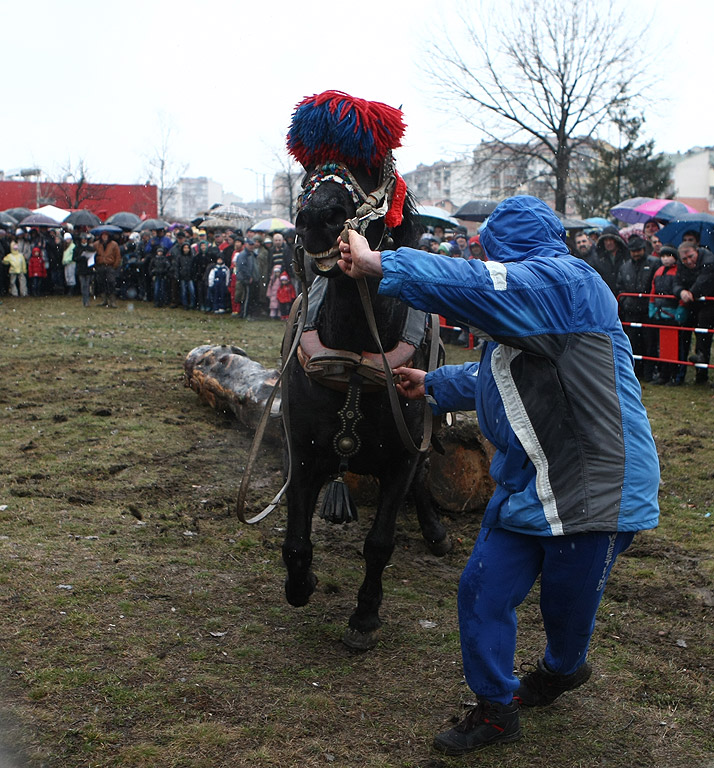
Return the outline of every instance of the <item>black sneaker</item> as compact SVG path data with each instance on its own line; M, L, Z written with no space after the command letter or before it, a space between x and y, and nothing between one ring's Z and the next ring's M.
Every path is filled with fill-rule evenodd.
M589 679L592 673L592 667L586 662L569 675L563 675L551 672L546 667L543 659L539 659L535 669L528 673L521 679L519 688L514 694L514 699L520 706L527 707L548 706L563 693L581 686Z
M434 749L447 755L461 755L493 744L513 742L521 738L518 705L514 700L509 706L480 699L478 704L470 710L463 719L454 727L437 735L433 742Z

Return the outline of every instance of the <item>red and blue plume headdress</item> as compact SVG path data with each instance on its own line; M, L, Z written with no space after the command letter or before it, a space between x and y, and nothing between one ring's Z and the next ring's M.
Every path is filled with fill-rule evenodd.
M302 100L295 108L287 138L287 147L290 154L306 168L332 163L371 168L383 166L383 172L388 166L395 179L388 212L385 217L386 225L392 229L402 223L402 209L407 191L406 184L395 168L390 154L392 150L400 146L406 128L402 111L382 103L357 99L339 91L325 91ZM389 163L385 162L389 154Z
M354 98L340 91L326 91L304 99L296 106L287 138L287 146L291 155L305 167L326 162L335 162L371 168L381 164L389 151L400 146L406 128L401 110L383 104Z

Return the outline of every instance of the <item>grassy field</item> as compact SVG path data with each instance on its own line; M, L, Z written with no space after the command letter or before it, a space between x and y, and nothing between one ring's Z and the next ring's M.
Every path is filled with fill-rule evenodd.
M202 344L235 343L268 368L276 365L282 325L121 303L119 309L82 308L80 299L5 299L2 305L0 485L0 766L218 768L230 766L325 766L441 768L460 765L702 768L713 765L714 743L714 543L714 414L712 389L689 385L678 388L645 386L643 397L652 422L663 470L660 528L640 535L618 562L601 606L591 654L595 670L592 682L545 710L523 713L524 741L460 760L431 753L431 738L473 698L462 681L455 602L458 578L478 530L478 515L445 515L456 549L443 560L429 555L410 509L399 518L395 555L386 572L381 644L369 654L351 654L339 642L362 577L361 546L370 510L346 530L315 521L315 570L321 580L309 606L296 611L284 602L280 547L286 515L280 510L256 527L244 527L230 513L252 436L226 415L212 411L182 384L183 360L189 350ZM518 663L534 661L543 650L536 592L520 609ZM267 450L261 459L254 492L268 500L280 486L280 458ZM449 346L449 361L457 362L469 353Z

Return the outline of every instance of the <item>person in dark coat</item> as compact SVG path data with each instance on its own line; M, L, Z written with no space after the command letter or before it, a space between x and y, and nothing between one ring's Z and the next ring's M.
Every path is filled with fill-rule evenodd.
M169 299L168 288L169 290L169 278L171 266L166 250L163 246L158 246L151 260L151 265L150 269L154 284L154 306L163 308Z
M590 264L595 250L595 246L586 233L582 230L578 230L574 234L573 238L574 242L574 255L584 260Z
M604 229L597 242L596 246L587 261L600 275L612 292L616 295L616 280L620 267L629 257L627 246L616 228L612 226Z
M645 297L625 296L619 299L619 315L631 344L633 352L636 356L656 356L657 344L657 331L651 328L634 327L625 323L648 323L649 299L654 275L660 264L658 258L646 255L647 246L644 239L635 235L628 242L630 257L621 264L616 280L616 296L623 293L634 293L645 294ZM646 381L651 381L654 376L654 362L650 360L635 360L635 374Z
M714 297L714 254L706 248L698 247L698 234L694 239L690 233L685 233L684 239L678 249L680 261L674 281L673 292L685 306L690 306L693 314L693 323L695 327L709 329L714 328L714 301L699 301L703 297ZM699 365L708 365L710 360L712 334L708 332L695 333L695 353L689 357L689 361ZM705 384L708 380L708 367L696 367L695 384Z
M90 307L92 292L92 282L94 275L94 262L95 250L92 244L93 236L86 232L81 232L79 236L79 241L76 245L72 257L76 264L76 275L80 284L83 307Z
M196 294L194 280L194 262L196 257L192 252L190 244L184 239L176 259L176 268L179 282L181 303L184 309L189 310L195 307Z

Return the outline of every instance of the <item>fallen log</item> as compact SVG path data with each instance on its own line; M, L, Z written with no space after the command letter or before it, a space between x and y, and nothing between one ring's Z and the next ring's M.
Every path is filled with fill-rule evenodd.
M231 411L241 424L253 430L257 427L267 401L280 374L276 369L267 369L252 359L240 347L223 345L219 346L202 345L190 351L184 362L184 385L195 391L199 397L216 410ZM272 405L271 414L265 433L266 440L279 441L281 436L280 417L280 397L278 393Z
M276 369L266 369L248 356L244 350L233 346L214 346L204 345L190 351L184 363L184 384L193 390L214 409L232 412L240 422L252 431L256 428L279 374ZM482 510L493 492L494 484L488 473L492 448L482 435L474 413L453 413L452 425L440 428L437 437L444 454L431 449L428 460L427 483L435 503L445 511L462 512ZM375 495L373 482L348 473L346 480L357 500L367 504ZM279 394L273 402L265 437L273 444L279 444L281 433L279 414L280 400Z

